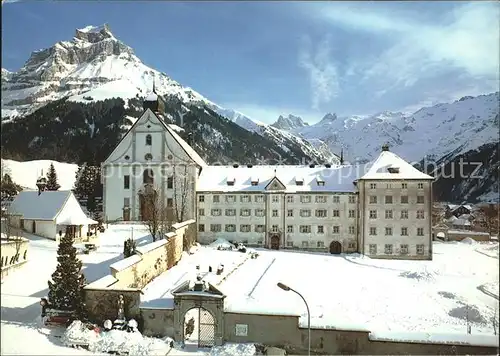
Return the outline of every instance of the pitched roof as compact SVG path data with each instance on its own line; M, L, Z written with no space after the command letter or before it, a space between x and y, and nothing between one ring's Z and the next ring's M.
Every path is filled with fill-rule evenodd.
M179 136L175 130L174 126L170 128L170 125L165 124L165 123L160 117L160 120L163 124L166 129L177 142L189 157L197 164L202 167L208 166L207 165L207 164L203 159L188 143Z
M116 150L125 138L135 127L140 121L149 111L150 115L154 115L166 130L166 131L172 135L172 136L185 152L195 163L202 167L208 165L189 144L185 141L175 132L176 128L178 129L178 125L172 125L172 127L166 123L164 117L154 112L148 108L142 114L122 137L118 143L112 151L104 161L105 164Z
M24 219L41 220L54 220L72 193L71 191L45 191L38 195L38 191L21 191L11 204L8 210L9 214L22 214Z
M355 187L353 183L357 178L362 170L362 166L332 166L329 169L324 166L317 166L313 168L306 166L293 166L289 165L283 166L255 165L251 167L245 166L240 166L236 168L232 166L207 166L203 168L197 183L197 191L202 192L210 192L214 191L225 192L247 191L250 192L263 192L268 184L276 177L285 187L285 192L308 192L312 191L325 192L355 192ZM235 180L234 185L227 185L227 177L234 177ZM318 175L324 179L324 185L318 185L317 180ZM303 185L296 185L296 177L303 178ZM251 184L252 180L256 181L257 177L259 182L255 185Z
M389 151L382 151L378 157L374 162L368 164L368 171L360 179L387 179L406 180L411 179L430 180L434 180L434 178L420 171L404 160L395 154ZM389 172L389 169L399 169L394 173Z

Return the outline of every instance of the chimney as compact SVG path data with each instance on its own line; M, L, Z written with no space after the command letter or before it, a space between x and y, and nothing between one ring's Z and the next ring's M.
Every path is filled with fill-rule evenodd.
M344 161L343 154L343 148L341 148L340 159L340 165L343 165Z
M385 151L389 151L389 147L388 143L386 143L382 146L382 150L383 152Z

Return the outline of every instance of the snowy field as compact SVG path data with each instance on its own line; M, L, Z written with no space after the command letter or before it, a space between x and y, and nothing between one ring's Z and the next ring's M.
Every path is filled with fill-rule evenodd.
M339 255L282 251L258 250L260 256L256 259L248 259L224 280L211 273L211 281L226 294L226 311L276 313L301 315L300 323L306 327L307 315L302 300L293 293L284 291L275 286L279 281L301 292L309 303L312 326L363 329L375 332L424 332L466 334L466 315L468 314L473 334L493 335L493 318L498 307L498 283L499 275L498 244L454 243L434 243L434 261L402 261L376 260L357 255ZM195 270L194 266L203 261L201 268L206 269L208 265L216 265L222 261L228 266L239 264L240 252L218 251L208 247L203 247L193 255L184 257L180 263L168 272L155 279L145 290L143 304L156 307L171 305L172 301L169 291Z
M46 175L51 163L53 163L58 177L58 182L61 186L60 190L69 190L73 189L78 165L69 163L62 163L57 161L47 160L39 160L20 162L7 159L2 159L2 174L8 173L14 182L24 187L36 190L36 182L43 170L44 177Z
M40 298L48 296L48 281L55 270L57 263L57 244L53 241L25 233L25 237L30 240L30 246L28 254L29 261L20 269L10 274L2 281L1 292L1 355L8 355L57 355L82 354L86 352L66 348L60 345L57 338L45 335L49 331L45 328L40 328L41 323L40 318L41 308L39 304ZM109 229L100 236L100 249L87 255L79 255L83 263L83 272L89 282L99 279L110 272L109 265L123 258L123 243L126 238L130 237L131 227L127 225L110 225ZM134 226L134 236L140 245L150 241L149 234L145 228L140 226Z
M170 289L188 278L192 278L198 270L227 295L226 311L253 311L301 315L300 324L306 323L306 312L300 298L291 292L284 292L275 285L282 282L301 292L310 304L313 326L323 326L365 329L375 332L433 332L466 334L465 316L468 312L473 334L492 334L492 318L498 305L499 253L499 244L458 243L434 243L434 261L398 261L374 260L357 255L334 255L281 251L258 250L259 257L251 259L249 254L232 251L219 251L210 247L200 247L191 255L185 254L179 264L150 283L144 292L142 303L162 307L171 303ZM53 241L26 234L30 242L29 261L23 268L8 275L2 283L1 296L1 354L60 355L88 355L89 351L73 349L62 346L56 330L41 327L39 300L47 295L47 281L56 268L57 247ZM109 273L109 265L122 259L123 241L131 235L131 225L111 225L100 237L100 249L87 255L80 255L84 265L84 272L89 282L96 280ZM244 354L249 350L247 345L227 345L222 349L212 349L211 354ZM134 225L134 237L140 246L151 241L147 229L139 225ZM170 355L208 354L208 350L171 350ZM220 275L214 274L219 264L224 264L224 272ZM214 270L208 274L209 265Z
M94 353L81 349L76 349L63 346L61 339L64 331L60 329L43 327L40 317L41 309L39 304L40 298L48 296L48 281L55 270L57 263L57 246L54 241L49 240L33 235L25 233L25 237L30 240L29 261L19 270L11 273L2 281L1 292L1 334L0 355L110 355L102 353ZM123 245L124 241L132 235L132 225L119 224L109 226L105 233L100 235L100 246L98 250L87 255L79 255L83 263L83 271L89 283L110 273L109 265L122 259ZM244 345L229 344L209 350L170 350L169 355L247 355L252 352L253 345ZM146 228L140 225L133 225L133 235L139 246L150 242L151 238ZM156 354L165 355L164 351Z

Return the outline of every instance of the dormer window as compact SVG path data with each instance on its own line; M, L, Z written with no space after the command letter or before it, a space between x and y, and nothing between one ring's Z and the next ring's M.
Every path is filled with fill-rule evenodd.
M233 177L227 177L227 185L230 186L234 186L235 182L235 178Z
M252 177L251 180L251 185L253 186L257 186L259 182L259 178L257 177Z
M325 185L325 181L319 176L318 177L317 175L316 180L318 186L323 186Z
M152 144L152 137L149 133L147 136L146 134L146 144L147 146L151 146Z
M301 177L296 177L295 180L296 185L299 186L303 186L304 183L304 179Z
M387 169L389 173L394 174L399 173L399 167L388 167Z

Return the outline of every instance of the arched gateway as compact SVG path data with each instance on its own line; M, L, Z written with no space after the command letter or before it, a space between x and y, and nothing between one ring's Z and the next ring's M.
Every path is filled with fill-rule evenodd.
M340 242L338 241L332 241L329 247L329 250L331 254L341 254L342 252L342 246Z
M186 281L176 288L172 293L174 297L174 312L175 340L182 341L183 344L206 348L207 347L222 345L224 332L223 328L224 310L224 301L225 295L209 283L201 280L194 283Z

